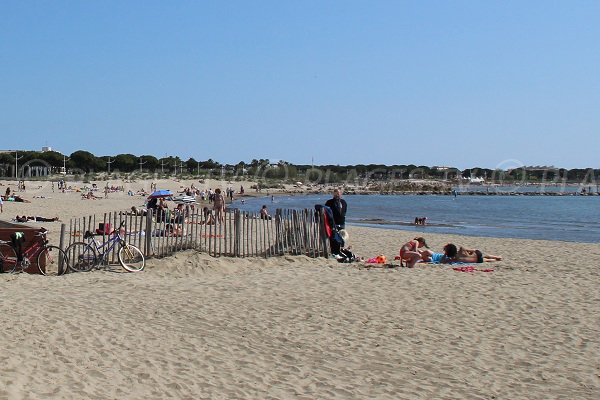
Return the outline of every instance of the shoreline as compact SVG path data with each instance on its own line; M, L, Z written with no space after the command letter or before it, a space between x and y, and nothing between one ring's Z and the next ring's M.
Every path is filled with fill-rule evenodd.
M149 187L151 183L162 182L170 186L183 183L193 184L197 187L222 187L220 188L232 187L236 192L237 197L251 197L267 195L319 194L330 193L335 188L342 188L346 194L361 195L437 195L452 196L456 195L473 196L595 196L600 195L600 187L593 185L583 185L579 183L540 183L536 182L520 183L519 182L502 184L497 183L481 184L469 184L444 182L437 180L423 180L417 179L388 182L374 182L362 184L333 183L329 184L305 184L277 183L277 187L256 189L251 187L261 186L259 182L251 179L239 181L226 179L204 178L187 178L183 179L175 178L151 179L108 179L104 177L90 181L72 180L72 176L65 180L66 185L80 187L96 183L97 187L102 190L108 182L119 183L126 191L140 186ZM64 177L61 176L25 179L26 186L34 192L56 183ZM0 191L7 186L16 187L19 180L5 177L0 179ZM241 196L238 189L241 185L245 187L245 193ZM585 189L585 192L572 189ZM542 190L527 190L533 188ZM399 191L398 186L403 187Z
M40 216L48 218L59 217L60 222L32 223L24 225L31 226L43 226L50 231L49 238L52 243L56 244L61 221L67 224L71 218L81 217L91 215L101 215L106 212L123 211L129 211L132 206L140 207L147 196L138 195L130 196L126 194L127 190L138 191L149 189L151 183L156 183L159 189L168 189L175 193L179 192L193 184L198 185L197 181L162 180L160 181L130 182L107 182L114 185L122 186L123 190L109 193L107 199L103 198L102 187L103 182L97 181L95 194L98 198L94 200L82 200L82 194L95 182L68 182L72 189L64 193L59 192L55 184L54 193L50 181L40 186L39 182L25 181L27 190L23 192L15 191L17 182L9 181L0 181L0 193L4 192L6 188L10 187L11 191L27 199L27 203L10 202L4 201L4 211L0 216L0 221L11 223L13 218L17 215ZM251 189L252 182L238 182L234 183L206 181L200 188L232 187L237 190L242 186L246 189L244 195L234 194L234 205L242 199L250 199L287 196L298 197L317 195L330 195L328 189L308 191L300 191L296 188L258 191ZM375 218L358 221L348 221L352 224L378 225L375 228L395 226L399 230L411 232L419 227L410 220L404 221L394 221ZM428 221L425 230L431 226L431 230L454 227L457 225L446 223L436 223ZM199 207L210 206L210 202L197 200ZM566 240L556 239L557 242L570 242ZM406 195L418 195L415 193L402 193ZM354 195L350 190L345 194ZM228 200L227 204L229 208L232 203ZM365 195L382 195L370 193ZM465 236L472 236L468 232Z

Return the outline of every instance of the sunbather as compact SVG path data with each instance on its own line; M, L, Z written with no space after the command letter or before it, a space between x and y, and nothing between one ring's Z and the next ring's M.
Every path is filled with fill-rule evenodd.
M420 250L421 256L422 261L426 262L437 263L435 264L442 263L447 263L451 262L451 259L443 253L437 253L432 251L428 249L423 249L425 250Z
M17 215L15 218L15 221L20 222L26 222L30 221L39 222L50 222L59 221L59 217L48 218L40 216L24 216L26 215L21 216Z
M501 261L503 257L492 255L484 255L481 250L475 249L470 249L462 247L457 248L457 246L449 242L444 248L444 253L451 261L455 262L478 263L497 261Z

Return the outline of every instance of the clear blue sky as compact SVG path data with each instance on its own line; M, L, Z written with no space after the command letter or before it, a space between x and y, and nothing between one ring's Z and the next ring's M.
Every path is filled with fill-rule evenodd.
M99 156L126 153L176 156L229 163L264 158L302 164L384 164L449 165L461 168L523 165L552 165L569 168L600 167L600 1L377 1L285 1L120 1L4 0L0 1L0 149L38 150L47 145L67 155L82 148Z

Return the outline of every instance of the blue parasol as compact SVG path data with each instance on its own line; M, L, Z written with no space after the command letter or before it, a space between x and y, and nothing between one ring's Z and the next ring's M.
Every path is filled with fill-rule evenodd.
M174 196L173 195L173 193L169 190L164 190L160 189L162 190L157 190L152 193L148 198L159 198L164 197L162 198Z

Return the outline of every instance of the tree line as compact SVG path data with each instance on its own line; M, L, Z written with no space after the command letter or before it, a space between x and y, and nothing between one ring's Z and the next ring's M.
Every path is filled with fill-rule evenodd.
M550 167L523 167L507 170L498 170L476 167L462 170L452 167L419 166L411 164L407 165L360 164L354 165L297 165L284 161L273 163L266 159L254 159L248 162L241 161L236 164L222 164L212 159L198 160L191 158L184 160L176 156L158 158L152 155L119 154L112 156L97 156L87 151L79 150L67 156L55 151L25 151L0 153L0 171L7 177L17 163L21 166L38 161L50 167L54 174L65 168L67 173L87 174L108 173L144 173L168 175L201 176L242 176L292 180L301 179L316 183L348 182L359 180L383 181L401 179L431 179L457 181L472 178L484 178L486 182L554 182L558 183L573 182L596 184L600 177L600 169L587 168L581 169L569 169Z

